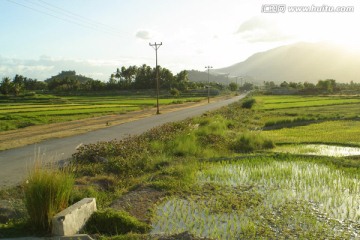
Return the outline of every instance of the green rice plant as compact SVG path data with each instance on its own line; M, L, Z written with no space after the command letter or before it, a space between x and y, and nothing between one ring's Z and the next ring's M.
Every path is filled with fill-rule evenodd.
M24 185L25 204L32 223L35 229L42 232L48 232L51 228L51 220L53 216L68 206L70 195L72 191L74 183L74 178L71 173L67 170L47 169L41 166L41 165L38 161L31 171Z
M189 195L178 197L170 197L166 199L156 207L152 221L152 229L151 234L162 234L169 235L188 231L199 237L219 239L276 239L280 238L295 239L331 238L338 239L356 239L359 233L360 209L360 179L357 173L345 172L328 165L304 161L304 158L281 155L277 157L265 157L245 158L240 161L229 162L203 163L197 175L197 182L202 190L199 195Z
M307 126L301 126L294 128L285 128L276 130L268 131L263 131L262 134L263 136L274 139L278 143L305 143L303 142L312 143L334 143L343 144L345 143L351 145L359 146L360 138L360 121L349 121L343 120L341 121L330 121L319 123L312 124Z
M257 104L256 109L273 110L277 109L294 108L299 108L321 106L332 106L341 105L356 104L360 103L360 97L352 97L330 96L297 96L293 95L279 96L268 96L262 95L264 96L256 96L255 98L259 104Z
M360 192L360 181L359 176L349 176L341 171L322 165L299 161L284 162L274 161L266 161L262 162L256 161L244 161L244 162L233 164L220 163L214 164L212 168L206 169L198 174L198 179L202 182L214 182L219 184L238 186L238 185L255 186L265 193L266 198L265 201L270 206L279 206L287 201L298 200L314 203L314 208L331 218L336 220L345 221L349 220L355 222L360 222L360 200L359 196Z
M38 125L58 122L62 122L112 114L124 113L154 106L154 99L149 96L121 96L117 95L97 96L84 95L80 96L62 96L40 95L41 94L27 98L19 98L3 100L0 99L0 119L2 123L0 126L0 131L4 131L21 128L33 125ZM183 102L188 102L199 101L203 97L171 97L173 98L160 99L160 104L166 105Z

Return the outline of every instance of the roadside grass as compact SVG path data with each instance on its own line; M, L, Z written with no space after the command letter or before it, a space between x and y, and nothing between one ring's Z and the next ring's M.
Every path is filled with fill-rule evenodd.
M106 96L98 95L58 96L37 94L31 97L0 97L0 131L12 130L29 126L36 125L54 123L68 121L113 114L122 114L130 111L134 111L155 106L156 102L155 98L149 95L137 95L133 96L129 95L110 95ZM195 102L200 101L204 97L194 97L190 96L184 97L176 97L162 96L159 100L159 104L164 105L185 103L186 102Z
M60 170L52 168L48 169L41 165L41 162L36 162L34 168L30 171L29 175L24 184L24 199L26 208L35 231L44 232L51 232L51 220L54 215L67 207L69 203L70 196L72 192L74 181L72 174L66 169Z

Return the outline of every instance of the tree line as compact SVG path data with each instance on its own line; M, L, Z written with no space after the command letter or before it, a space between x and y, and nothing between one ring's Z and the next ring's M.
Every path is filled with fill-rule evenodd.
M4 77L0 83L0 92L4 95L18 95L27 91L44 91L59 92L88 91L132 90L140 90L155 89L156 85L156 69L144 64L140 66L132 66L117 68L115 72L110 75L109 80L105 82L80 75L77 75L75 71L62 71L57 75L49 78L44 81L40 81L22 76L17 74L14 78ZM231 91L245 91L252 90L255 86L251 83L246 83L240 86L233 82L226 86L222 84L214 82L208 83L205 78L203 82L193 82L189 80L188 72L184 70L175 75L168 69L158 66L159 76L159 88L168 90L171 94L176 95L189 90L200 89L205 89L209 83L212 90L221 90L228 89ZM307 82L284 82L277 84L272 81L265 81L262 88L270 92L294 92L308 94L348 92L360 91L360 84L352 81L349 83L338 83L333 79L328 79L324 80L319 80L316 84Z
M35 79L27 78L18 74L12 79L8 77L4 77L0 84L0 92L5 95L18 95L25 91L34 91L38 90L56 92L85 91L127 90L138 90L155 89L156 85L156 69L145 64L138 66L132 66L117 68L115 72L111 74L107 82L92 79L81 75L77 75L75 71L63 71L57 75L49 78L44 81L39 81ZM193 82L189 80L188 73L185 69L175 75L169 70L158 65L159 77L159 89L167 89L175 94L181 92L193 89L204 89L208 84L204 78L204 82ZM211 82L211 88L221 90L227 87L217 83ZM233 89L234 85L229 88Z
M338 83L333 79L327 79L323 80L318 80L317 84L306 82L287 82L285 81L279 84L277 84L272 81L264 81L264 89L271 92L280 91L295 91L299 93L308 94L334 93L344 92L351 91L360 91L360 83L355 83L352 81L349 83Z
M17 96L25 90L33 91L38 90L43 90L47 89L47 85L45 82L34 79L28 78L21 75L16 74L14 78L12 79L9 77L4 77L1 82L0 85L0 92L4 95L13 95Z

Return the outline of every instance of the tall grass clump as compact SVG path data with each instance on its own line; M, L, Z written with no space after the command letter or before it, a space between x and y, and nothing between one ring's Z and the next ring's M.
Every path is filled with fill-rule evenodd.
M32 223L36 231L43 232L49 232L51 229L51 219L56 214L67 207L74 183L74 177L70 174L68 170L46 169L37 163L34 168L30 173L28 178L24 184L25 205Z
M270 139L268 139L256 133L249 132L243 134L231 144L230 148L235 152L246 153L252 152L257 150L270 149L275 147L275 146L274 142Z
M251 109L256 102L257 101L253 98L249 98L245 100L242 102L242 108L244 108Z
M198 156L201 152L201 148L197 142L197 137L193 134L189 134L187 135L181 135L176 138L170 143L168 147L169 147L170 154L181 157L188 156Z

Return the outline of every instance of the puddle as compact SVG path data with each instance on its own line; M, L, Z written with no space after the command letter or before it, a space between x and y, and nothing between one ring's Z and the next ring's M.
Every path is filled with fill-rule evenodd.
M295 154L303 154L314 155L329 156L338 157L353 156L360 155L360 148L356 147L351 147L335 146L320 144L308 144L306 145L298 145L284 146L280 146L275 149L276 152L283 152Z

